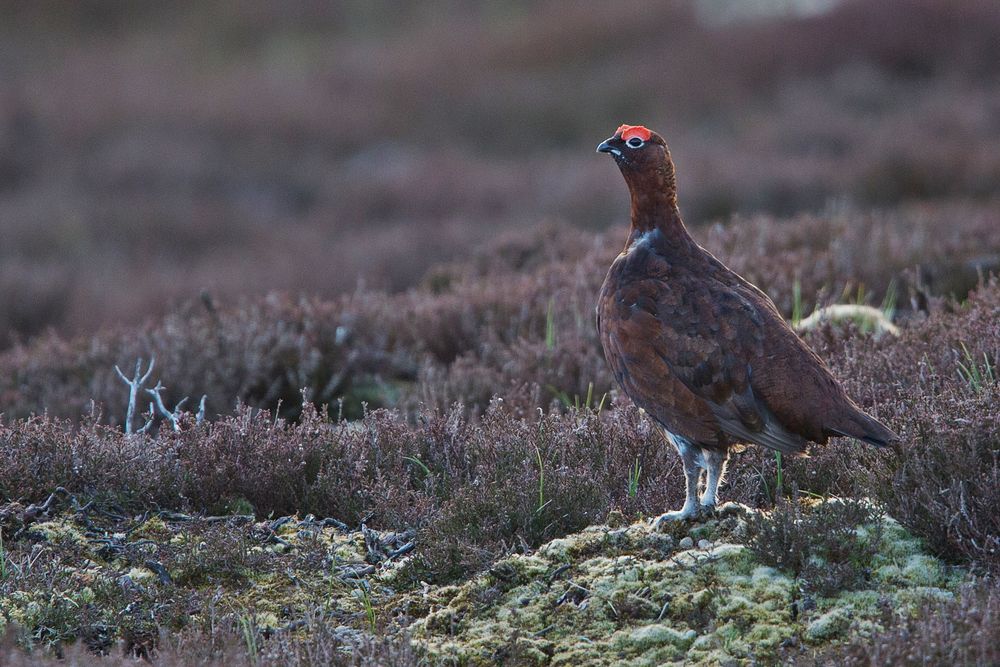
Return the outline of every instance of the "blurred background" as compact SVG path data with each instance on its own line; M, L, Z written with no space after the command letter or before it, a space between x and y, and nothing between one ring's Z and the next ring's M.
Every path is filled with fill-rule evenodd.
M773 215L888 206L917 200L993 200L1000 187L1000 7L995 0L797 0L633 2L314 1L11 1L0 4L0 350L50 328L67 335L139 322L207 292L220 301L275 290L331 296L363 287L400 291L421 282L431 264L461 257L499 235L555 224L569 233L624 224L628 213L624 188L612 163L593 149L622 122L648 125L664 134L678 163L681 208L692 227L756 211Z

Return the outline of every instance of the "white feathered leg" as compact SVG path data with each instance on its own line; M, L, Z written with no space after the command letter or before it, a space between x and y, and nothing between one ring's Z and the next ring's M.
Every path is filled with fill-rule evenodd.
M717 502L717 492L719 484L723 481L728 459L728 450L722 451L702 449L702 456L707 472L705 490L701 497L700 505L707 510L713 509Z
M698 486L701 473L701 469L705 467L705 463L701 448L695 446L683 437L666 432L668 438L677 449L682 461L686 483L686 500L681 510L664 513L654 520L653 527L658 529L664 522L693 519L697 518L703 510L698 499Z

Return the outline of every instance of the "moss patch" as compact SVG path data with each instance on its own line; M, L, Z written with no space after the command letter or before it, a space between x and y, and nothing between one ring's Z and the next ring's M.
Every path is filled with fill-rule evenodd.
M671 524L664 533L654 532L647 523L600 525L547 542L533 553L510 555L454 585L429 585L414 579L407 559L420 552L419 533L415 551L390 556L414 534L349 531L333 522L287 517L264 523L245 516L209 520L173 514L125 518L102 524L95 518L65 513L33 525L7 545L8 577L0 582L0 626L16 625L22 645L46 646L80 639L97 651L123 639L140 652L156 642L162 630L198 629L228 619L258 638L309 636L311 619L324 618L344 635L410 637L431 664L630 665L765 663L818 654L833 645L878 631L891 618L914 613L930 599L950 598L968 575L928 555L920 542L890 518L872 511L856 512L806 501L772 515L730 504L705 522ZM849 586L835 590L814 585L815 572L859 558ZM838 552L821 539L795 533L827 526L833 519L859 523L837 527L837 539L849 543ZM779 563L759 544L761 535L775 535L800 552Z
M811 598L794 573L762 564L745 545L747 520L758 518L758 511L739 508L700 524L671 526L671 535L658 534L642 523L619 528L598 525L548 543L531 556L513 556L498 562L491 572L478 575L463 584L406 595L411 612L425 610L409 628L417 642L425 647L432 659L457 664L489 664L513 655L524 664L579 665L743 664L813 653L838 641L881 628L887 608L898 614L914 613L927 598L948 595L965 579L965 572L950 568L921 551L921 544L889 517L876 516L872 523L856 526L859 541L878 535L870 575L860 587ZM702 547L680 548L687 536Z

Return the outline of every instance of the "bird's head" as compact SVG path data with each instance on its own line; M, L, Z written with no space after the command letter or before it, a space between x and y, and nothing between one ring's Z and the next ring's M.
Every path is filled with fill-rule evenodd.
M597 147L597 151L610 154L615 160L633 194L641 192L651 193L656 192L674 201L676 200L676 189L674 167L669 150L663 137L643 126L635 126L622 124L616 131L614 135L603 142Z

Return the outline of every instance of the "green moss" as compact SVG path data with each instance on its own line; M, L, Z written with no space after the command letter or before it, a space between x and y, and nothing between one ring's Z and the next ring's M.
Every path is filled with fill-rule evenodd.
M613 650L627 656L642 656L648 659L673 660L679 660L683 659L688 649L697 637L697 633L693 630L680 630L658 623L617 631L610 639L609 646Z
M747 543L750 526L761 513L737 507L695 525L678 523L656 533L646 523L594 527L551 541L532 554L510 555L454 586L433 586L413 580L405 558L381 564L358 580L351 572L367 568L365 540L360 532L344 533L333 528L284 523L278 534L288 544L279 550L262 538L261 526L178 523L167 525L154 517L128 536L127 543L144 534L162 546L157 556L175 580L165 587L156 572L133 555L104 563L68 517L39 524L37 535L60 549L45 548L45 553L60 554L58 573L45 590L14 591L0 598L0 625L15 623L47 641L71 641L79 629L79 608L98 609L98 618L118 633L155 631L147 626L128 627L116 614L139 589L159 610L176 598L179 612L161 613L158 622L173 629L207 622L212 615L249 620L258 630L276 630L316 613L336 616L358 631L367 631L371 611L380 633L409 632L430 664L625 665L764 663L785 660L796 645L813 652L856 635L877 631L888 607L899 614L916 613L928 599L947 597L968 577L963 570L947 566L925 552L924 545L893 520L870 514L846 535L871 546L870 574L851 589L811 590L791 571L768 566ZM808 553L804 562L814 570L826 568L825 556ZM694 536L708 544L680 549L680 540ZM120 582L123 572L140 588L126 590Z
M277 629L283 625L279 620L277 614L270 612L258 612L253 615L253 622L256 627L264 629Z
M870 306L858 304L834 304L818 309L797 324L797 329L803 331L815 328L826 321L835 325L852 322L858 326L861 331L871 331L878 335L888 334L894 336L899 336L899 330L886 315L883 311Z
M158 540L171 538L173 533L164 521L158 516L152 516L144 522L140 526L130 533L129 538L130 541L136 541L142 539Z
M939 586L945 583L945 570L941 562L932 556L921 554L914 554L907 559L902 569L902 575L911 585L928 587Z
M150 570L144 567L132 567L126 574L131 581L138 584L147 581L153 580L156 578L156 574Z
M535 555L506 558L487 574L474 577L462 585L424 592L421 597L433 596L440 604L418 618L410 629L432 659L474 664L502 652L505 640L516 635L538 650L551 652L551 665L588 664L712 664L778 659L784 645L822 646L859 632L877 630L886 602L896 609L918 608L933 589L946 593L963 579L922 551L922 545L891 519L858 528L858 540L875 539L877 570L868 588L836 592L805 607L797 602L802 584L790 573L761 564L742 542L750 510L743 508L697 525L655 534L644 523L615 529L601 525L558 539L538 549ZM709 547L680 550L675 544L688 535L709 541ZM561 579L549 582L548 574L568 564Z
M851 615L849 610L842 608L835 608L815 618L807 627L805 634L808 639L814 642L820 642L830 640L839 637L844 634L851 624Z
M53 520L35 524L31 526L29 533L37 535L47 542L57 545L81 545L86 544L86 538L69 520Z

